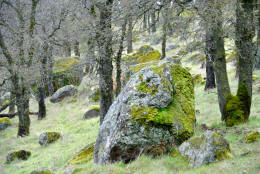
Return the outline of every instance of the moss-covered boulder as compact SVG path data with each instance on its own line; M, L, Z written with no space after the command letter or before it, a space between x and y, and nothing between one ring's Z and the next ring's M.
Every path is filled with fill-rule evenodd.
M194 101L194 88L191 74L185 69L180 66L167 63L161 63L159 62L148 67L143 68L132 76L120 94L113 103L105 117L104 121L100 127L95 149L95 163L102 164L118 161L128 162L133 160L143 153L153 156L157 156L169 152L172 147L183 142L193 135L194 131L195 118Z
M43 146L46 145L47 145L56 141L61 137L61 134L57 132L45 132L41 134L39 138L39 144Z
M127 64L134 65L142 63L146 63L152 61L158 61L160 59L161 55L161 53L159 51L155 50L151 47L147 45L145 45L141 47L136 52L129 54L124 57L123 58L123 62L124 60Z
M83 119L88 119L92 118L97 117L100 115L100 106L98 105L93 105L95 106L91 106L85 114L84 113Z
M61 101L67 97L69 97L73 96L78 92L76 88L77 87L75 87L72 85L69 85L65 86L56 91L51 97L50 100L52 103L57 103Z
M18 160L26 160L31 156L31 152L23 150L16 150L18 151L14 151L9 153L8 154L6 158L6 163L10 163L15 160L17 159Z
M258 140L260 140L260 128L257 130L255 130L248 133L245 138L246 142L246 143L250 143L254 142Z
M39 170L35 170L30 173L31 174L53 174L55 173L50 170L46 169L37 169Z
M67 85L73 85L78 86L80 83L82 79L84 74L83 71L83 67L80 61L77 57L71 57L69 58L63 58L55 61L53 68L53 76L54 86L56 90Z
M202 135L190 138L189 140L184 142L179 148L179 151L183 157L184 157L189 160L189 165L192 167L198 167L204 164L206 164L217 161L223 160L229 158L231 158L230 146L228 142L220 135L212 131L207 131L202 134Z
M94 159L94 147L95 143L92 143L90 144L85 147L72 158L68 163L68 165L72 165L86 163L93 159Z
M3 130L7 128L7 127L11 125L11 122L9 118L7 117L2 117L4 118L0 118L0 130Z

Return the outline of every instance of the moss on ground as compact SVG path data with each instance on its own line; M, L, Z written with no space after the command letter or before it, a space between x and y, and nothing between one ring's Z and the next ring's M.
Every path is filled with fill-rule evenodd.
M247 134L245 138L246 138L246 143L251 143L256 141L260 139L260 132L256 131L254 131L250 132L249 134Z
M9 118L7 117L4 117L0 118L0 124L4 124L11 125L11 122Z
M88 145L84 148L75 156L68 162L68 165L72 165L86 163L93 159L94 157L94 147L95 143L92 143Z

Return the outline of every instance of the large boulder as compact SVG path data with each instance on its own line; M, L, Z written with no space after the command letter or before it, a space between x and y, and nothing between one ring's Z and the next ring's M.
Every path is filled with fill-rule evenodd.
M46 145L47 145L56 141L61 137L60 133L56 132L45 132L41 134L39 138L39 144L43 146Z
M191 74L185 69L178 65L166 64L159 63L149 67L143 68L132 76L120 94L113 103L108 111L100 128L95 148L95 162L99 164L104 164L119 161L129 162L137 158L140 154L144 153L152 156L156 156L168 152L174 146L183 142L193 135L194 131L195 116L194 107L194 88Z
M77 89L72 85L69 85L65 86L56 91L51 97L50 100L52 103L56 103L61 101L65 98L68 97L73 96L77 93Z
M179 148L179 150L180 154L189 160L189 165L192 167L198 167L204 164L206 164L217 161L226 159L231 157L230 148L230 146L228 142L220 135L212 131L207 131L202 134L202 135L190 138L189 140L184 142Z
M0 118L0 130L3 130L7 128L7 127L11 125L11 122L9 118L7 117L2 117L4 118Z
M15 151L8 153L8 154L6 158L6 163L10 163L16 159L21 160L26 160L31 156L31 152L23 150L17 150L19 151Z

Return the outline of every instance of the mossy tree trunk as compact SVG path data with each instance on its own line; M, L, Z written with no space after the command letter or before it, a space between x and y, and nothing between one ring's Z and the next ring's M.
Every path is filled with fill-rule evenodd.
M226 116L224 111L227 100L228 95L231 93L229 84L228 79L226 64L225 54L224 43L223 35L222 22L222 15L221 6L219 2L220 1L215 1L213 2L212 3L211 10L212 12L208 22L208 28L207 30L209 31L208 36L208 41L211 45L209 50L208 51L210 57L213 57L214 63L214 68L215 72L216 80L218 95L219 106L222 120L225 120Z
M88 52L87 57L88 61L87 61L88 63L85 70L86 73L90 73L94 72L94 70L96 66L96 58L95 51L96 45L95 40L95 36L90 36L88 39L87 44Z
M47 80L48 90L50 96L54 93L53 78L53 64L54 64L52 52L53 47L50 44L49 48L48 57L48 76Z
M256 60L255 67L256 69L260 69L260 1L258 0L256 4L256 7L257 11L256 15L257 21L256 19L257 25L257 41Z
M207 26L206 33L206 45L205 49L206 59L206 81L205 90L212 89L216 87L215 79L214 64L214 52L212 52L212 47L211 49L212 44L211 32L212 30L208 27Z
M113 100L113 85L112 74L113 70L112 59L112 12L113 0L107 0L99 7L100 9L99 30L97 35L97 39L99 50L99 73L100 77L99 81L100 99L100 123L101 125L107 112Z
M143 30L146 31L147 27L147 15L148 14L144 13L143 18Z
M162 28L163 32L162 43L162 54L161 59L164 59L166 56L166 50L167 34L167 29L168 21L167 17L168 13L168 9L167 5L166 5L163 10L162 12L163 20L163 24Z
M65 56L67 57L71 57L71 46L70 42L66 40L65 42L64 40L64 48Z
M127 52L128 54L133 52L133 37L132 39L133 35L132 31L133 29L133 20L131 14L129 14L128 19L128 24L127 39Z
M247 120L249 116L250 112L251 103L252 97L252 77L254 61L254 48L253 39L255 32L255 27L253 18L254 0L237 0L236 13L236 27L235 25L236 33L236 38L235 43L239 62L238 66L239 76L238 88L237 95L242 103L245 116L245 120Z
M121 31L122 31L119 43L119 48L116 59L116 71L117 69L116 76L116 96L118 96L121 90L121 60L122 54L124 47L124 45L123 45L126 33L127 18L125 18L123 22Z

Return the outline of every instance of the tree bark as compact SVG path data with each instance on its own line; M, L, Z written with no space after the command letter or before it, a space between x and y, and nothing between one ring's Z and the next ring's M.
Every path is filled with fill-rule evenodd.
M15 93L11 91L10 99L9 110L10 115L11 114L15 112Z
M88 59L85 71L86 73L90 73L94 72L95 66L96 68L96 63L95 48L96 47L95 42L95 37L91 36L88 39L87 44L88 50L87 57Z
M133 52L133 48L132 37L133 32L132 34L133 24L132 17L130 14L128 17L128 25L127 40L127 52L128 54Z
M164 10L163 8L163 24L162 28L163 32L162 43L162 54L161 59L164 59L166 56L166 50L167 34L167 29L168 21L167 17L168 13L168 8L166 5Z
M48 88L49 96L53 95L54 91L53 80L53 62L54 64L53 60L52 49L53 49L51 45L49 46L48 57L48 74L47 72L48 76L47 80Z
M74 52L75 56L81 57L80 56L79 44L80 43L76 40L74 44Z
M260 69L260 2L258 3L256 3L256 7L257 11L256 15L257 21L256 19L257 25L257 44L256 48L257 46L256 50L257 48L256 53L256 60L255 67L256 69Z
M215 80L214 63L214 55L211 51L212 41L210 37L211 35L209 28L207 28L206 31L206 45L205 49L206 59L206 81L205 90L212 89L216 87Z
M146 13L144 13L143 18L143 30L146 31L147 27L147 20Z
M112 58L112 12L113 0L106 0L100 8L100 15L99 28L97 40L99 48L99 75L100 77L99 81L100 99L100 123L101 125L107 112L113 100L113 86L112 73L113 71Z
M156 33L156 23L155 10L152 10L151 13L151 26L153 34L155 31Z
M64 44L64 49L66 58L67 57L71 57L71 45L69 41L65 41Z
M250 114L251 103L252 99L252 79L254 60L254 48L253 39L255 32L254 20L253 19L254 0L237 0L236 15L236 27L235 25L236 33L236 38L235 42L237 50L239 63L238 65L239 77L237 96L239 97L244 106L243 108L245 115L245 120L247 120Z
M124 45L123 45L126 33L127 18L125 18L123 22L121 31L122 31L121 37L120 39L119 48L116 59L116 71L117 69L116 78L116 96L118 96L121 91L121 60L122 54L124 47Z
M38 95L39 99L38 104L39 109L38 110L38 120L41 120L45 118L46 116L46 112L45 97L45 91L43 87L39 87L38 90L39 95L38 93Z

